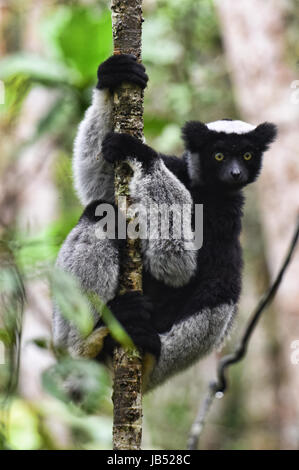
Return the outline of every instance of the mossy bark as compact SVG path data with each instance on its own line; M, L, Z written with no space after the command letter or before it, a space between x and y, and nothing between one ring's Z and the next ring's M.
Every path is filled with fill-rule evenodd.
M114 412L113 435L113 448L117 450L139 450L141 445L142 429L142 362L138 351L126 351L120 347L115 350L113 363L114 371L114 387L113 396ZM128 53L133 54L140 60L141 56L142 8L142 0L112 0L111 4L114 47L114 54ZM140 88L131 84L123 84L114 92L114 131L122 133L128 133L142 140L143 134L143 93ZM125 253L122 261L119 293L122 294L128 291L142 291L142 264L138 240L127 239ZM116 165L115 171L115 190L116 202L120 196L125 196L127 200L127 209L130 204L129 183L132 174L132 170L127 162Z

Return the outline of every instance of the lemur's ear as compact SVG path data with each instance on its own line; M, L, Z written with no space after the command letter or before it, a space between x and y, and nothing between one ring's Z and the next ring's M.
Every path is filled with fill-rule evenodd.
M211 131L208 128L205 124L199 121L189 121L183 126L182 131L182 136L186 146L186 148L192 152L197 152L200 148L207 140Z
M268 122L264 122L256 127L253 131L250 132L251 136L254 138L254 142L262 151L266 151L274 140L276 139L277 133L277 126L274 124Z

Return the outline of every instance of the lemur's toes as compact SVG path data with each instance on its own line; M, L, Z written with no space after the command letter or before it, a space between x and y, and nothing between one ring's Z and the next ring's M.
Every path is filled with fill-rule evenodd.
M95 358L100 352L103 346L104 339L108 335L109 331L107 327L102 326L102 327L96 329L86 338L83 349L82 350L82 357L93 358Z

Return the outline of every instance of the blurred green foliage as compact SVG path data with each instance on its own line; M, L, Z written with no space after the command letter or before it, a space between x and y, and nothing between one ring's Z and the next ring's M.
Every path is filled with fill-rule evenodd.
M88 85L95 79L95 72L100 62L106 59L112 53L111 24L111 14L109 10L104 10L100 11L96 8L89 8L81 6L61 6L55 10L46 20L43 27L43 33L46 40L47 47L57 59L68 66L73 72L76 77L76 84L81 87Z

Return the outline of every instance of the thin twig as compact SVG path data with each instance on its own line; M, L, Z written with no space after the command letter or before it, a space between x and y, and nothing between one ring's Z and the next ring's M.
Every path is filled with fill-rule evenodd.
M225 356L219 361L217 369L217 377L216 381L209 384L209 388L205 398L199 410L190 432L187 446L188 450L195 450L198 446L199 438L201 434L209 412L211 408L215 398L219 398L223 396L228 386L228 382L226 374L226 370L232 365L242 360L246 354L251 337L264 310L273 299L280 285L286 270L292 258L298 240L299 232L299 220L297 220L296 228L289 247L287 254L276 278L268 290L261 299L254 311L239 344L234 352Z

